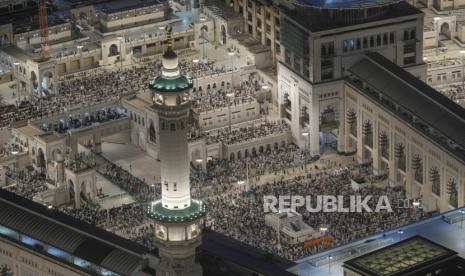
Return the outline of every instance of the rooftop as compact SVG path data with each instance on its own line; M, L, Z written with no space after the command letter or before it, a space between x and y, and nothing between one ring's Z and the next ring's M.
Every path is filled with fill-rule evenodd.
M84 223L55 210L46 207L38 203L34 202L0 188L0 236L7 238L40 251L53 257L64 258L63 256L70 256L84 260L91 263L80 267L85 270L92 269L96 266L124 275L130 275L142 262L142 255L148 252L147 248L91 225ZM77 261L68 265L77 265ZM55 255L56 251L61 252ZM61 260L69 260L66 258Z
M342 265L350 259L373 251L387 246L393 243L419 235L433 242L448 248L452 251L458 252L458 256L465 257L465 227L462 227L460 221L453 223L448 222L443 218L450 216L460 219L459 209L441 214L407 225L381 233L369 236L363 239L335 248L321 252L297 261L300 275L324 276L328 276L328 261L315 265L315 261L326 259L330 256L334 257L331 263L331 270L334 275L343 275ZM345 253L348 248L354 248L359 250L352 250L350 255ZM368 246L368 250L361 250L357 248ZM374 275L372 274L361 274L364 275ZM448 274L452 276L458 274ZM374 248L371 244L375 244Z
M368 53L366 57L351 67L349 70L352 76L347 80L360 88L359 90L367 96L387 109L389 109L409 125L414 128L425 136L430 138L432 142L436 144L450 152L463 162L465 162L465 109L437 91L422 81L396 65L378 53ZM362 83L367 83L364 89Z
M403 1L381 8L380 12L375 16L360 20L365 12L362 10L359 15L355 14L342 14L346 11L343 9L338 9L336 13L343 13L339 15L343 21L335 19L339 18L337 14L326 13L321 9L317 9L301 7L291 10L283 7L283 12L286 16L311 32L318 32L358 25L370 22L375 22L413 15L424 15L421 11L404 1Z
M370 275L404 275L409 272L417 270L418 268L432 263L436 263L444 260L456 255L456 252L420 236L415 236L410 238L388 246L365 255L347 261L344 265L353 269L364 272Z
M326 9L354 9L373 6L383 6L388 5L397 1L389 0L293 0L296 4L304 6L316 7Z

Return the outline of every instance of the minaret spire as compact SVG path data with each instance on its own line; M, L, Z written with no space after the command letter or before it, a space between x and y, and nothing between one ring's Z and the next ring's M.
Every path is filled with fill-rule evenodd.
M189 95L190 91L193 86L192 81L187 77L181 74L178 65L178 58L173 49L172 27L168 26L166 30L168 47L162 57L163 68L162 74L151 81L149 86L153 93L154 103L152 107L158 116L156 126L159 136L158 153L161 164L161 199L153 201L148 208L148 215L155 221L155 240L161 259L157 269L157 275L175 276L186 275L193 276L202 275L202 268L195 260L195 252L201 241L201 227L203 218L205 214L205 208L202 202L191 198L189 176L190 172L187 136L190 106Z

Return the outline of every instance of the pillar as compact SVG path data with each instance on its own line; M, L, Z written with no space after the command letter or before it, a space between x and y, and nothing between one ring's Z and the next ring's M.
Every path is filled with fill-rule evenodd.
M373 168L373 172L376 176L380 174L381 166L381 154L379 146L379 138L378 140L379 134L379 123L377 120L373 120L373 143L372 156L373 162L372 164Z

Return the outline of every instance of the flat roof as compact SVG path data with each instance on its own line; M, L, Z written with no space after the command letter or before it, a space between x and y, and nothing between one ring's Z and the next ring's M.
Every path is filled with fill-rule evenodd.
M313 8L298 7L292 10L281 6L281 10L286 16L299 24L311 32L317 32L329 30L339 28L358 25L365 24L370 22L374 22L386 20L406 16L419 14L423 14L420 10L412 6L404 1L400 1L402 2L395 3L383 8L387 9L383 15L377 16L360 23L356 22L351 23L347 22L343 22L335 21L330 18L325 18L328 20L324 20L324 18L318 18L321 20L313 20L315 19L309 15L309 11ZM340 11L342 9L336 9Z
M416 121L407 122L410 126L415 127L427 137L433 137L435 142L447 149L461 160L465 162L465 109L448 98L425 83L378 53L368 53L366 57L352 66L349 70L352 74L372 87L386 99L402 108L417 118ZM397 115L401 116L402 112Z
M86 223L82 222L64 214L57 210L49 209L42 205L0 188L0 225L8 228L34 239L64 251L70 254L122 275L130 275L143 261L142 255L148 252L147 248L136 243Z
M201 247L203 251L213 254L217 257L246 268L259 273L262 275L280 275L278 276L296 275L287 270L295 265L295 263L280 257L276 255L272 255L258 248L246 244L216 232L205 230L202 235L202 242Z
M29 137L34 137L32 136L43 134L43 131L40 130L33 126L29 124L27 124L27 125L16 128L17 131L22 134Z
M160 1L156 0L146 0L148 1L140 0L116 0L118 1L113 1L109 2L96 4L94 5L95 9L102 12L106 14L110 14L120 12L142 8L162 4Z
M458 253L421 236L414 236L407 239L358 257L345 262L343 266L356 271L360 271L368 275L398 276L415 271L430 264L440 262L448 259L454 256Z

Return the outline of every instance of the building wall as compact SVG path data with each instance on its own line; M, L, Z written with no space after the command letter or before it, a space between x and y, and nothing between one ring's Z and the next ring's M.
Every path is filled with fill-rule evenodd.
M264 45L269 46L273 54L273 60L275 63L279 60L281 56L280 33L280 10L272 5L264 5L255 0L227 0L226 2L232 3L235 11L242 15L244 26L244 31L260 41Z
M357 130L356 137L350 133L350 126L347 119L343 120L345 131L344 139L347 145L356 148L358 162L373 162L374 173L387 174L391 184L403 186L410 197L422 199L423 207L428 211L436 210L443 212L456 208L449 204L448 184L451 179L456 180L458 191L458 206L463 206L465 197L464 189L465 181L465 164L456 158L433 141L411 127L398 117L371 100L362 95L355 86L345 83L345 110L344 114L348 114L349 110L355 111L357 115ZM432 182L430 173L433 168L437 168L440 176L440 194L438 195L432 192ZM370 121L373 127L373 142L371 147L363 137L363 125L364 121ZM413 159L416 154L422 159L422 182L417 181L414 176ZM386 133L389 141L388 158L382 156L379 140L381 131ZM404 146L405 160L405 170L399 168L399 162L396 156L396 148L400 142Z
M10 268L14 275L29 276L43 275L46 276L74 276L91 275L66 265L49 257L47 257L10 241L0 236L0 265L5 265Z

